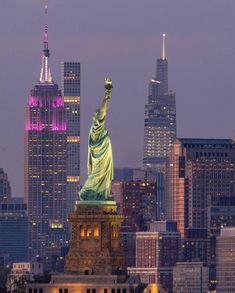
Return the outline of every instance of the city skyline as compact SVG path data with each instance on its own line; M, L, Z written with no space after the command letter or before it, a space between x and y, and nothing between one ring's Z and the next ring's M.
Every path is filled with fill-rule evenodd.
M114 142L114 158L116 166L141 166L143 149L143 126L144 108L147 98L147 84L152 75L155 62L161 51L161 36L164 31L167 35L167 41L170 58L170 85L177 94L177 131L178 137L234 137L233 122L233 111L235 86L233 82L235 58L232 53L234 49L233 41L235 34L233 22L235 3L228 1L224 4L217 1L209 2L199 1L190 5L185 1L162 3L149 2L148 7L140 2L131 0L127 3L116 3L108 6L109 2L103 0L98 4L81 4L71 1L69 6L61 1L50 1L49 6L50 46L53 52L52 67L54 78L59 83L60 62L69 60L82 62L82 107L83 111L81 119L81 150L83 181L86 170L86 153L87 133L90 126L89 118L94 110L92 106L102 95L103 90L102 86L104 77L111 75L114 81L114 98L110 111L113 118L109 126L111 136ZM37 70L39 64L41 37L41 29L43 25L43 12L44 0L37 4L24 0L20 3L14 2L3 3L0 16L1 22L2 49L0 55L0 61L3 69L0 75L0 95L3 103L0 112L0 133L3 138L0 143L2 167L8 175L12 186L12 195L23 196L23 151L24 107L30 86L38 81ZM14 87L9 86L9 80L14 83ZM11 12L11 22L8 16ZM166 21L170 16L171 22ZM127 120L129 125L125 128Z

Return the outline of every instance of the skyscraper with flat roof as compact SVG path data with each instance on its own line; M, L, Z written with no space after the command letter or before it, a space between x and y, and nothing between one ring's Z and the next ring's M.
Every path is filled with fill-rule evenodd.
M216 261L216 245L215 236L219 234L221 226L233 226L235 219L234 215L235 193L235 142L231 139L205 139L179 138L174 141L170 155L167 160L166 175L166 190L165 209L167 219L177 221L179 230L184 240L183 251L184 261L191 261L197 259L210 266L210 280L212 285L215 281Z
M67 164L66 168L67 174L66 194L67 198L67 205L66 209L68 214L72 212L74 208L75 201L78 195L78 190L80 179L80 62L61 62L61 83L62 93L66 110L67 136Z
M231 201L235 198L235 144L233 140L229 139L202 139L178 138L174 143L167 163L166 182L166 196L165 207L167 219L177 221L179 230L183 236L186 229L207 229L209 221L208 214L208 207Z
M53 81L49 65L48 28L45 24L44 41L44 47L42 53L42 63L40 77L38 82L31 91L26 108L25 139L25 171L24 176L25 182L25 200L28 205L29 231L29 251L31 257L38 255L43 256L47 247L62 247L67 239L66 230L67 221L66 208L66 116L64 102L62 96L57 84Z
M156 74L149 84L149 90L148 103L145 107L144 136L144 149L143 164L145 168L164 171L166 158L170 152L170 148L176 136L176 116L175 93L168 90L168 61L166 55L165 34L163 34L163 39L162 58L157 59Z

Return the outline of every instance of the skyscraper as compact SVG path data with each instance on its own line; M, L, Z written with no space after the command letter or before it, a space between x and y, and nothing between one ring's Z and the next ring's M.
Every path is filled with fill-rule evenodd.
M0 203L9 203L11 199L11 190L10 183L8 179L8 175L6 174L2 168L0 168Z
M75 201L78 195L78 188L80 180L80 62L61 62L61 83L62 93L66 110L67 136L67 165L66 169L67 173L67 183L66 187L67 203L67 212L68 214L72 212L74 208Z
M235 237L235 227L231 227L229 228L225 228L221 229L221 235L217 237L217 283L218 281L217 288L217 292L225 293L230 292L235 292L235 277L234 279L235 271L235 253L234 249Z
M25 172L24 176L25 182L25 200L28 205L29 231L29 240L30 256L40 255L44 255L47 247L61 247L66 239L66 175L66 122L64 102L60 91L57 84L53 81L49 65L48 28L45 24L44 41L44 47L42 53L42 63L40 77L38 82L31 91L26 108L25 141Z
M177 221L179 230L184 238L183 253L184 257L184 261L191 261L197 259L210 266L210 281L212 286L215 281L216 261L216 245L215 236L219 234L222 225L227 226L234 224L235 182L235 142L230 139L201 139L179 138L174 141L170 155L167 160L166 175L166 192L165 209L167 219Z
M169 154L172 143L176 137L176 116L175 93L168 90L168 61L166 55L165 34L163 34L163 39L162 58L157 59L156 74L149 84L149 90L148 103L145 107L144 137L144 149L143 164L145 168L164 171L165 163L167 155Z
M233 140L229 139L194 139L178 138L174 143L167 163L166 180L166 212L167 219L177 221L179 230L183 236L186 228L200 229L207 229L209 221L208 215L208 207L217 206L222 200L224 204L235 197L235 144Z

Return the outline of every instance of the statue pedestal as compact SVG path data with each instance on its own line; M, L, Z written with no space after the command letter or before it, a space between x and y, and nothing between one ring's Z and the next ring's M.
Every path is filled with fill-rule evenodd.
M121 253L120 228L121 223L123 220L123 216L117 214L116 209L117 209L115 201L94 202L80 201L76 203L76 209L75 213L69 215L68 219L72 227L72 234L70 244L70 249L66 258L65 273L76 273L80 275L114 275L121 274L124 270L124 259Z

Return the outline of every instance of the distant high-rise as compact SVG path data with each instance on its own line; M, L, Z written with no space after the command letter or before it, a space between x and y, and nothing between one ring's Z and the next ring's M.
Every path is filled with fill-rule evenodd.
M66 240L66 227L67 223L66 206L66 116L64 102L60 91L57 84L53 81L50 70L49 63L48 32L47 24L45 25L44 40L44 47L42 53L42 64L40 78L38 82L31 91L26 108L25 141L25 172L24 176L25 182L25 199L28 205L29 231L29 240L30 256L43 255L46 248L63 246Z
M61 62L61 83L62 93L66 110L67 136L67 165L66 169L67 173L67 183L66 187L67 203L67 212L68 214L72 212L74 208L75 201L78 195L78 188L80 180L80 62Z
M208 289L208 268L202 265L204 264L200 262L177 262L173 269L173 292L182 293L205 293L209 292ZM223 291L219 291L217 292L221 292ZM225 291L228 292L230 291Z
M167 219L177 221L179 230L183 236L186 229L207 229L210 221L207 209L211 206L217 206L222 204L226 205L230 201L235 198L235 142L230 139L196 139L178 138L174 143L167 163L166 176L166 194L165 207Z
M174 141L171 152L167 160L166 175L166 188L165 209L167 219L177 221L179 230L184 239L183 250L184 261L192 261L196 259L210 266L210 277L211 285L215 284L216 258L216 245L215 236L219 234L221 226L225 226L234 225L235 221L234 207L235 205L235 142L231 139L203 139L179 138Z
M0 203L9 203L11 199L11 189L9 180L7 175L1 167L0 172Z
M235 237L235 227L231 227L229 228L225 228L221 229L221 235L217 237L217 255L216 259L217 265L217 292L221 293L234 292L235 292L235 253L234 249Z
M28 229L27 205L22 203L1 203L0 206L0 254L6 254L10 261L26 261L28 257L28 236L27 238Z
M178 260L179 262L180 248L181 244L180 240L180 234L177 230L177 226L175 222L157 222L152 222L149 226L149 232L136 232L136 268L129 268L128 271L131 275L140 275L143 283L160 283L167 292L172 293L172 271L173 267Z
M166 158L170 152L170 148L176 136L176 114L175 93L168 90L168 61L166 55L165 34L163 34L163 39L162 58L157 59L156 76L149 82L149 92L148 103L145 108L144 137L144 149L143 164L145 168L164 171Z
M122 206L122 210L124 217L123 227L123 231L142 231L147 229L148 222L156 220L156 182L145 180L133 180L131 181L126 181L122 182L122 192L123 196L121 204Z

